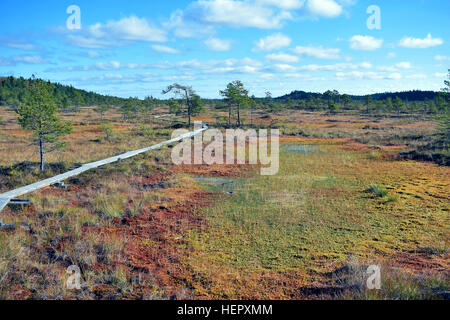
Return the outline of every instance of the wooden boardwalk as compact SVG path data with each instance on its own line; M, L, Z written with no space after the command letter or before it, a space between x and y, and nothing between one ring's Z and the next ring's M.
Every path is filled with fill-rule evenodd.
M89 170L96 168L122 160L127 159L146 152L156 149L158 149L165 145L180 141L184 139L192 137L208 129L208 125L202 125L204 126L200 129L195 130L166 141L153 145L149 147L129 152L116 156L90 163L85 164L73 170L23 187L1 194L0 195L0 213L11 200L15 198L50 186L64 181L70 178L81 174ZM157 119L167 121L171 121L173 120L163 119L164 116L156 116ZM2 226L2 222L0 219L0 226Z

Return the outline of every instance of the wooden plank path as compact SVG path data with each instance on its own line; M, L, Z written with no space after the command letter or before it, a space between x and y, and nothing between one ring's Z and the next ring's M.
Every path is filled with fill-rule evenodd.
M90 163L85 164L75 169L59 175L22 187L2 194L0 194L0 213L4 208L12 199L61 182L70 178L81 174L89 170L93 169L138 155L155 149L158 149L165 145L180 141L184 139L192 137L208 129L208 126L204 124L202 128L187 133L166 141L141 149L132 151L116 156ZM165 121L173 121L168 119L164 119L165 115L161 116L157 116L154 118ZM0 219L0 226L4 225Z

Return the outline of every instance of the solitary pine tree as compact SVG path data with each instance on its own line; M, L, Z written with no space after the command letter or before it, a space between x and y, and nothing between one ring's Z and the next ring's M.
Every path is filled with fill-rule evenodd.
M235 102L237 109L237 125L240 126L241 124L241 118L240 113L241 107L247 107L249 103L249 99L248 95L249 91L244 87L244 85L241 81L237 80L237 81L232 82L236 89L237 94L235 97Z
M179 83L174 83L166 88L166 89L162 91L162 94L166 94L170 92L172 92L177 96L181 97L182 98L186 101L187 106L188 120L188 124L190 127L191 123L191 117L193 114L193 109L192 100L193 100L195 95L196 95L194 90L190 86L186 86L178 84Z
M58 110L51 95L47 84L41 80L36 80L31 86L31 95L26 99L25 103L20 104L16 111L18 115L18 121L22 128L33 132L33 143L39 145L40 155L40 170L45 171L45 154L51 152L64 146L66 144L58 139L60 137L69 134L72 129L71 123L66 121L62 121L56 114Z
M244 86L242 82L238 80L231 82L227 85L227 87L224 91L220 91L220 95L224 97L228 105L229 109L229 126L231 123L231 119L232 107L235 106L237 111L237 125L240 126L241 124L240 111L241 107L247 106L249 103L248 90Z

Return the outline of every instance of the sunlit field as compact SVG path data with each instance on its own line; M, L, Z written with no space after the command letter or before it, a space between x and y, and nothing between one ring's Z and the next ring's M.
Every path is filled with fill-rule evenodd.
M268 119L263 112L255 111L254 125L280 128L280 172L273 176L260 176L256 166L236 165L173 166L170 160L171 146L97 169L69 180L67 189L49 188L29 195L32 206L8 206L2 213L2 220L15 223L15 230L0 232L0 297L4 299L61 299L70 298L95 299L442 299L449 290L449 168L435 163L406 160L399 155L418 144L425 144L436 132L438 124L430 117L372 117L349 113L333 115L322 112L275 113ZM65 171L74 166L150 145L171 138L172 124L154 119L153 114L163 114L168 111L161 107L141 120L124 121L115 110L110 110L101 122L92 108L83 108L80 112L61 114L75 124L73 132L65 137L66 147L48 156L49 170L41 174L38 169L39 154L34 146L30 146L28 133L19 129L14 111L1 110L0 139L1 191L7 191ZM367 266L381 265L382 290L368 290L365 283ZM66 290L67 266L80 265L83 285L81 290ZM193 120L202 120L221 129L216 119L227 114L209 111ZM424 138L410 139L413 132Z

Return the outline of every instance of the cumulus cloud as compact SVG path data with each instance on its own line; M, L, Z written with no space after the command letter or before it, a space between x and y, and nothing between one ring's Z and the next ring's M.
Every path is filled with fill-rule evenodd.
M400 40L399 45L400 47L409 48L427 48L441 45L445 42L440 38L433 38L429 33L426 38L422 39L418 38L406 37Z
M185 38L194 38L198 37L209 36L215 33L215 29L214 26L205 24L199 21L188 11L187 13L179 9L172 13L169 20L163 24L165 28L172 31L176 37Z
M338 59L339 57L340 50L335 48L324 48L321 46L317 47L309 46L305 47L301 46L297 46L291 51L295 53L295 54L322 59Z
M321 16L330 18L340 16L343 11L342 6L337 3L336 1L330 0L308 0L307 5L307 9L313 14L317 16Z
M256 47L253 51L270 51L277 50L290 45L292 40L288 37L280 33L278 33L266 37L261 39L256 43Z
M298 70L298 68L288 64L276 64L272 66L265 69L268 71L275 72L294 72Z
M259 5L253 1L216 0L210 1L200 0L190 4L185 12L185 16L188 18L210 24L227 26L232 27L252 27L266 29L280 28L284 20L292 19L291 14L285 10L277 10L269 6Z
M210 39L209 39L204 42L207 47L212 50L217 51L226 51L230 50L231 46L231 41L227 40L223 40L216 38L212 38Z
M144 18L140 18L133 15L117 21L111 20L105 24L99 23L89 26L74 34L69 34L68 38L72 45L87 48L100 48L109 47L127 44L139 41L150 42L164 42L167 40L166 31L151 24Z
M158 45L154 44L156 45L152 45L152 49L158 52L165 53L174 54L178 54L179 52L179 50L166 46L162 45Z
M296 56L284 53L279 53L275 54L270 54L266 56L267 59L273 61L281 62L286 63L294 63L299 61L299 58Z
M332 18L342 14L344 6L349 6L354 4L355 0L198 0L191 3L184 9L178 9L172 13L169 20L163 24L166 30L171 30L176 37L189 38L200 38L206 36L210 37L214 35L217 27L224 26L235 28L242 28L246 27L262 29L281 29L287 21L292 20L296 17L303 15L315 17Z
M375 50L381 47L383 42L383 40L381 39L377 39L371 36L354 35L349 41L350 41L350 47L355 50L361 50L370 51Z

